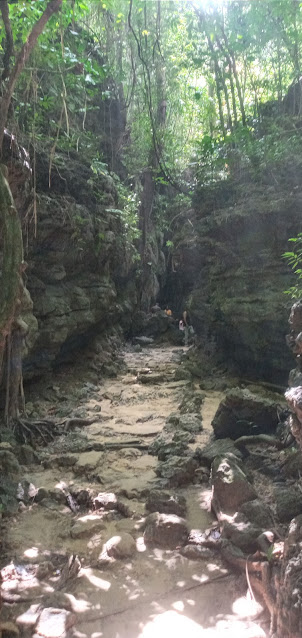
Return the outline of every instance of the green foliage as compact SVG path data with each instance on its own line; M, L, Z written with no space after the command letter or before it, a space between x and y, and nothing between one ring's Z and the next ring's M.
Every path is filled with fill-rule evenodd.
M141 233L138 227L138 223L139 219L138 214L139 201L137 193L130 191L116 176L115 180L115 184L117 188L120 207L120 209L107 209L107 211L116 215L120 220L122 224L126 247L132 251L134 261L139 260L139 255L137 251L136 244L141 234Z
M152 214L161 231L167 231L171 221L180 214L173 194L173 205L166 194L172 181L191 192L199 184L206 185L246 174L252 179L265 181L268 177L278 185L283 176L283 166L302 156L302 139L298 120L282 112L283 101L290 85L301 75L302 13L299 3L280 0L211 3L132 1L130 30L129 25L130 0L64 0L62 10L49 21L29 62L23 72L15 92L10 125L21 137L33 139L34 145L81 155L91 163L93 193L124 228L126 245L135 246L138 238L138 213L142 191L138 178L146 168L152 170L155 192ZM47 0L22 0L9 4L10 18L17 52L47 5ZM116 208L110 208L98 187L97 178L110 176L110 153L102 151L110 143L134 184L131 188L118 181L119 202ZM126 121L115 148L112 139L115 122L107 123L102 132L102 116L118 99L121 109L120 118ZM0 59L6 50L3 24L0 42ZM264 106L274 106L273 116L266 116ZM101 250L103 239L101 230L96 250ZM54 153L54 163L59 169L59 154Z
M289 290L284 291L286 295L287 293L291 298L296 300L302 298L302 233L300 233L294 238L290 238L289 241L294 243L294 251L285 252L282 256L286 260L287 264L291 267L295 275L296 282L294 286L290 287Z

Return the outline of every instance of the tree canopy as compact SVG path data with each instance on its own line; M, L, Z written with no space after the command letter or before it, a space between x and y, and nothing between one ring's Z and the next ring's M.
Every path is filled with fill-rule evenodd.
M204 180L213 178L213 164L222 174L229 170L222 148L241 145L248 157L253 134L260 135L259 127L269 108L275 108L277 115L283 113L289 87L300 80L302 4L294 0L255 0L243 2L203 2L124 0L106 0L102 2L83 0L65 0L60 11L49 20L18 81L10 114L10 125L20 136L32 134L37 142L41 139L49 144L54 160L56 148L91 150L91 158L108 163L89 128L84 126L97 110L99 96L105 102L120 99L125 125L118 151L130 175L149 165L151 146L157 158L157 179L181 185L197 178ZM2 83L5 90L9 65L14 63L28 34L47 6L46 0L8 3L13 46L3 22L1 43L2 63Z

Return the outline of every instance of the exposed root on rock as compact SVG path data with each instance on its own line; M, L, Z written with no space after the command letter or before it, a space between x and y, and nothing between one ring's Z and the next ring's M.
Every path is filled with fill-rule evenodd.
M90 425L96 421L98 417L86 418L80 418L73 417L57 423L51 420L44 419L32 421L24 418L19 418L14 421L12 429L17 441L23 444L29 444L34 448L36 443L47 445L49 442L54 441L55 437L68 433L71 429Z

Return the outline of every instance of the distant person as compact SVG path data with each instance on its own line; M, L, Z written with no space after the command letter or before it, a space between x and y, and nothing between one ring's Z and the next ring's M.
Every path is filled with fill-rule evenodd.
M189 337L191 325L191 322L190 317L186 309L183 312L182 319L184 327L184 334L185 342L185 346L188 346Z
M172 316L172 310L167 307L166 306L165 313L166 315L170 317Z
M180 331L184 331L185 330L185 326L184 325L183 320L180 320L179 323L179 329Z

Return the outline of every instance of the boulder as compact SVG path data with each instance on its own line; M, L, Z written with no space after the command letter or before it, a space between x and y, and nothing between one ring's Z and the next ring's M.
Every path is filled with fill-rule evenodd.
M164 461L171 456L182 456L186 454L188 450L188 446L186 443L179 441L168 441L163 443L162 443L159 449L157 454L159 461Z
M171 456L165 461L159 463L155 470L156 475L166 480L168 485L173 486L178 486L185 485L193 481L198 464L191 454L185 457L175 456Z
M30 465L38 462L39 460L38 454L36 453L30 445L24 444L19 447L16 451L17 457L19 462L24 465Z
M154 512L148 516L145 522L144 539L145 543L172 549L185 544L187 540L189 532L186 521L177 515Z
M183 496L166 492L154 490L151 490L146 502L145 506L147 511L151 513L153 512L157 512L169 514L174 514L178 516L185 516L186 512L186 501Z
M273 514L269 506L264 502L260 499L256 499L242 504L239 509L240 512L245 515L248 520L253 524L265 530L269 530L275 527L274 521Z
M100 509L102 508L106 510L112 510L117 509L117 506L118 500L115 494L111 493L103 492L104 493L99 493L93 500L93 504L95 508L96 509Z
M148 453L151 455L157 456L161 448L167 444L168 440L171 440L161 434L156 437L149 446L148 449Z
M226 397L220 404L212 422L212 425L216 438L227 438L236 439L240 436L263 433L271 433L275 431L279 421L278 414L278 404L277 402L252 393L246 389L235 388L227 393Z
M277 487L274 492L274 496L276 504L276 511L278 519L282 523L287 523L297 516L302 514L302 493L294 487Z
M88 515L82 517L75 522L70 531L71 537L75 539L89 537L93 535L98 533L103 530L105 526L104 522L101 518L96 515Z
M167 431L179 430L183 430L187 432L196 433L200 432L203 428L202 423L202 418L199 413L193 412L195 413L189 413L177 415L173 414L168 417L164 429Z
M251 501L257 498L257 493L249 481L240 464L237 458L231 454L217 456L214 460L212 466L212 483L213 489L212 506L218 518L223 517L223 514L233 514L238 511L241 505L246 502Z
M229 540L237 547L246 553L254 553L258 548L258 538L261 532L261 528L255 526L241 513L237 512L231 520L225 520L223 523L222 537Z
M0 475L5 475L8 479L8 477L12 478L16 480L22 474L20 466L16 457L10 449L0 449Z
M176 430L173 435L172 440L174 442L182 442L187 444L192 443L195 441L195 434L188 431L180 430Z
M66 638L68 630L75 624L76 616L69 611L64 609L48 608L44 608L40 615L36 627L34 637L36 638L41 636L44 638Z
M178 407L181 414L192 413L196 413L200 415L200 409L203 403L205 396L204 392L192 390L188 390L184 395L182 400Z
M200 463L210 467L215 457L222 454L222 455L230 453L239 458L240 459L242 458L242 454L235 446L233 442L229 437L225 439L221 439L209 443L203 448L196 448L194 456Z
M132 511L126 504L116 498L118 497L113 493L101 492L94 498L92 500L94 508L98 510L101 509L106 511L115 510L119 512L122 516L127 517L132 516Z
M104 548L109 557L117 559L121 559L131 557L136 553L136 543L133 537L129 533L121 531L118 535L110 538L106 543Z
M165 377L164 373L149 373L145 374L139 374L138 377L138 381L142 383L143 384L162 384L165 379Z
M276 610L277 619L278 635L283 638L290 638L294 635L297 638L302 635L302 584L301 580L302 566L302 515L299 515L291 521L288 532L288 536L285 540L284 549L284 559L281 566L280 581L280 585L278 593L278 606Z
M0 505L3 505L3 511L7 514L15 514L18 508L18 486L19 479L21 478L22 474L21 468L14 454L8 449L0 449Z
M37 491L35 497L35 502L39 503L44 499L50 498L49 497L49 492L46 488L42 487L39 487Z
M187 380L191 381L192 379L192 375L190 371L184 367L180 366L176 369L175 373L174 378L176 381L181 380Z

